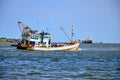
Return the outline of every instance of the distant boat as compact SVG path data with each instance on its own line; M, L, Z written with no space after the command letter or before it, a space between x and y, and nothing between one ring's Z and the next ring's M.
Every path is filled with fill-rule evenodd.
M52 34L51 34L47 32L43 32L45 31L40 32L36 30L32 30L31 28L27 26L23 26L22 22L19 21L18 23L20 27L21 30L22 28L21 32L22 34L22 38L20 42L18 43L17 48L18 49L32 50L47 51L61 51L65 50L72 51L78 50L79 44L80 46L80 42L79 40L77 41L73 41L69 42L61 43L52 44L51 40L52 38Z
M82 40L82 43L93 43L92 39L89 37L85 40Z

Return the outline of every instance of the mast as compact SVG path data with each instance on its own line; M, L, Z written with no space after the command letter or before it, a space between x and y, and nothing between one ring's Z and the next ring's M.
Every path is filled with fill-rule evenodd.
M74 26L72 24L72 29L71 38L73 42L75 37L74 34Z

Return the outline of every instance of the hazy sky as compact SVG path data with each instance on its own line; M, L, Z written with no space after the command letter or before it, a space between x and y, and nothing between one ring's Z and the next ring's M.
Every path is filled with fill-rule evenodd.
M20 34L21 34L18 25L17 21L21 21L26 25L27 25L33 29L36 29L40 31L47 31L53 34L53 38L52 41L60 42L63 41L69 41L62 31L60 30L60 26L62 26L65 30L67 34L71 37L71 29L73 24L74 26L75 37L76 41L78 39L82 40L88 38L86 37L90 37L92 38L94 42L100 42L100 41L108 43L110 42L112 43L116 42L115 43L119 42L120 44L120 0L0 0L0 37L15 38L19 38ZM48 29L48 30L45 29L49 28Z

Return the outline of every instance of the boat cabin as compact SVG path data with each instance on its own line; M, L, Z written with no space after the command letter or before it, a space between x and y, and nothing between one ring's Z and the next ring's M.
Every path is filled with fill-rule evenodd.
M51 47L51 42L52 34L44 32L45 31L41 32L36 31L26 30L27 31L22 34L22 39L21 43L22 43L26 46L30 46L33 47L31 46L45 47Z

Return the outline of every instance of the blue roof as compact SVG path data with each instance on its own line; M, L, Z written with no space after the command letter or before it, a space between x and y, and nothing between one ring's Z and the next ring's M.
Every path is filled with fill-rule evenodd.
M50 35L50 33L44 33L44 35Z
M50 35L51 34L43 31L42 34L46 35Z

